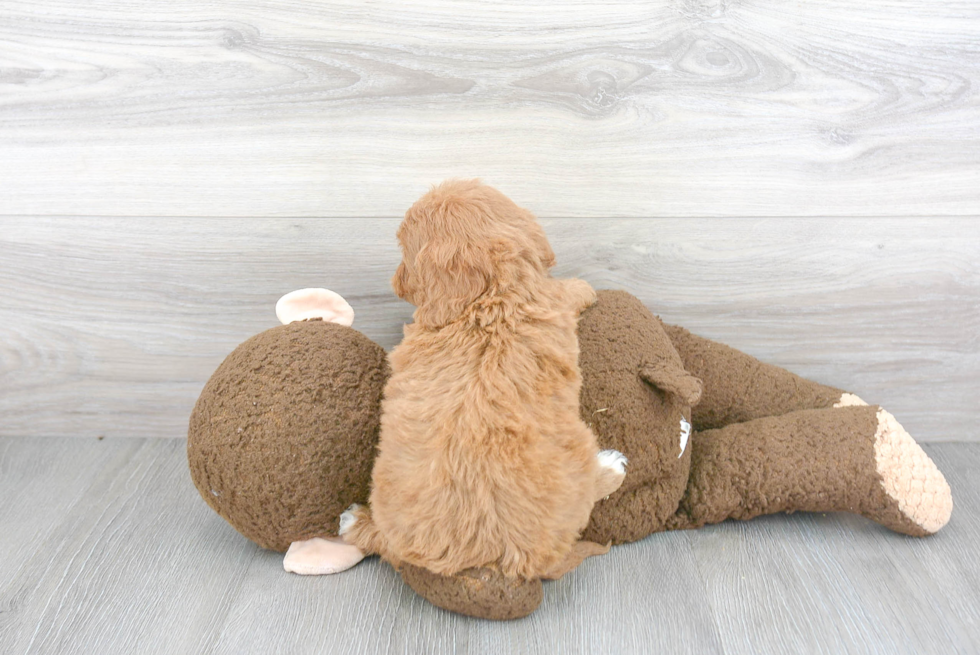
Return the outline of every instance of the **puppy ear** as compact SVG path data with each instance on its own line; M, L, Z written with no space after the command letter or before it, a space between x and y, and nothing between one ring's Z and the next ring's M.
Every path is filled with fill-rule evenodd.
M420 249L415 259L416 285L415 294L419 301L415 315L415 321L428 327L440 327L452 321L488 290L493 276L494 258L490 248L485 245L440 240L428 243Z
M402 261L397 268L395 273L391 280L391 284L396 296L405 300L411 302L410 289L408 282L407 268Z
M526 210L520 209L521 213L526 223L523 228L527 233L529 237L530 243L534 251L534 256L543 268L545 272L555 266L556 262L555 254L549 243L543 230L533 214Z
M543 231L539 229L533 233L532 238L536 244L542 265L546 271L555 266L556 262L555 255Z

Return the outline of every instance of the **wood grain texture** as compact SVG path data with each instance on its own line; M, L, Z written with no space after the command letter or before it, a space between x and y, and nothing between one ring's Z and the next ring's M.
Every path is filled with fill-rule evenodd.
M706 653L811 652L899 654L932 652L973 653L980 649L980 568L974 550L980 534L980 444L932 444L925 447L949 479L957 505L950 523L940 534L922 540L901 536L854 515L777 515L747 522L728 522L694 531L658 534L592 559L561 581L546 583L544 604L527 619L503 623L471 619L439 610L415 595L388 566L373 558L336 576L304 577L284 573L279 554L261 550L236 533L199 498L187 474L183 440L0 438L0 485L5 495L16 488L32 491L16 497L20 510L4 514L4 533L39 536L0 557L0 651L7 653L177 653L342 653L354 655L377 653Z
M450 176L481 176L549 217L669 216L976 215L980 204L980 7L972 0L894 1L644 0L550 2L372 2L369 8L328 0L270 0L261 3L98 0L91 2L8 0L0 8L0 214L246 216L398 216L428 185Z
M183 440L90 440L81 443L112 454L111 464L102 468L91 487L79 498L69 497L71 512L30 555L11 583L3 585L3 596L18 594L19 602L3 616L2 650L6 653L62 653L203 652L210 647L216 627L223 624L228 604L246 574L255 549L214 515L200 511L200 500L188 473ZM66 442L22 439L6 444L10 451L25 447L40 459L52 462L53 472L40 478L48 486L61 489L61 476L69 473L78 463L58 447ZM23 527L50 528L38 519L28 518ZM35 499L25 499L27 508L42 509Z
M390 350L397 342L413 308L392 295L388 281L400 258L393 234L399 219L227 219L0 218L0 226L0 434L11 436L184 436L191 408L206 380L226 355L246 338L278 324L272 308L281 294L300 287L325 286L345 295L356 311L355 327ZM547 220L543 223L559 259L556 275L583 277L596 287L629 289L664 319L812 379L851 390L890 409L919 441L976 440L980 411L974 392L980 385L980 249L973 219L689 219Z
M118 458L126 458L138 441L133 439L133 445L120 444L113 448L95 448L85 440L76 439L53 442L45 440L15 441L0 438L0 527L0 548L3 564L0 568L0 586L5 590L0 606L0 636L11 627L3 617L14 611L33 594L32 588L18 586L14 579L51 537L52 531L74 511L80 499L108 468L118 465Z
M711 606L719 622L726 652L880 652L910 653L948 651L967 654L979 648L976 617L980 611L975 584L979 570L975 557L956 562L947 558L954 533L964 544L979 536L974 510L980 497L973 482L979 467L968 446L933 446L926 449L949 480L953 490L955 507L950 532L940 532L935 539L908 539L875 529L861 517L844 514L805 514L767 517L745 523L727 522L715 533L689 532Z

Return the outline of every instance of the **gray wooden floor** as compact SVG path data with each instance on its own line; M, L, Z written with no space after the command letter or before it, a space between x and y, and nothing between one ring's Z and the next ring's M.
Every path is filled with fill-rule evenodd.
M721 524L697 531L658 534L590 560L564 580L547 584L542 608L526 619L504 624L477 620L440 611L415 595L388 566L373 558L338 576L307 578L284 573L280 555L256 548L208 509L189 480L182 439L65 439L3 438L0 449L0 653L408 653L782 653L975 653L980 651L980 517L980 443L925 445L949 479L957 506L948 527L927 540L898 536L856 516L796 514Z

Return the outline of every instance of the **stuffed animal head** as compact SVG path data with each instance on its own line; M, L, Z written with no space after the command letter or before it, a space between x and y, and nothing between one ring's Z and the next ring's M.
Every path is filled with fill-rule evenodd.
M284 552L293 541L337 534L339 516L352 502L367 502L375 447L378 440L381 394L389 373L384 349L351 327L354 311L338 294L322 289L304 289L285 296L277 303L276 311L283 324L246 340L225 359L206 384L190 417L187 450L192 479L205 501L240 533L264 548Z

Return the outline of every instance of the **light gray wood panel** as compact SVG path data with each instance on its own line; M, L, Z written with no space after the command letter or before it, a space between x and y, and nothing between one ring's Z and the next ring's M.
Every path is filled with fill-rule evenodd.
M410 307L392 294L387 282L400 257L393 236L397 221L240 220L37 219L1 219L0 300L0 360L5 375L0 380L0 434L185 436L192 405L208 377L231 350L248 337L279 324L273 309L278 297L292 289L327 285L345 296L357 310L357 328L389 347L399 339L402 320L410 321Z
M7 653L343 653L648 653L654 650L677 653L831 652L838 653L975 653L980 646L980 566L974 552L980 532L980 443L932 444L925 446L950 481L956 505L951 522L938 535L920 540L897 535L857 516L797 514L726 523L694 531L659 534L592 559L561 581L546 584L544 604L527 619L503 623L476 620L440 611L413 594L388 565L372 558L337 576L303 577L284 573L279 555L259 549L236 533L199 498L187 474L183 440L0 439L0 460L5 477L21 468L32 471L36 489L52 488L53 494L19 497L26 510L4 515L4 531L45 534L31 544L30 558L0 557L0 651ZM82 468L97 472L87 491L76 494L73 479Z
M688 543L682 538L653 538L650 543L622 546L609 556L589 560L572 576L546 585L542 607L526 619L502 623L474 620L434 608L408 588L388 565L373 557L341 576L284 582L278 555L261 552L231 611L215 652L229 655L246 652L343 653L506 653L551 652L588 653L648 653L652 626L669 626L663 642L671 652L713 653L721 650L721 640L713 616L703 602L703 590L697 585L688 587L699 575ZM273 630L255 630L254 625L275 625ZM282 609L270 617L270 607Z
M29 517L16 527L50 531L12 581L1 588L4 599L15 595L20 600L3 618L5 628L0 644L4 653L59 653L206 652L257 550L209 510L198 495L189 477L183 440L106 440L99 442L86 440L89 448L114 449L116 457L81 498L72 498L71 514L51 531L42 516ZM42 481L58 490L64 485L60 475L68 474L78 463L58 452L65 439L43 444L49 449L38 457L54 462ZM32 448L32 439L8 440L7 449ZM26 499L27 508L41 510L38 500Z
M929 539L917 539L891 533L860 517L846 514L807 514L765 517L748 522L729 522L710 532L699 531L689 534L712 609L718 621L726 652L908 653L939 652L974 653L980 646L980 635L975 626L980 604L975 585L969 585L977 576L976 558L952 559L946 558L954 544L972 543L977 536L974 508L978 507L975 480L980 464L961 449L933 444L926 449L947 476L953 489L955 524ZM965 574L962 579L953 582L952 577Z
M980 8L970 0L892 2L661 0L546 2L374 2L367 8L329 0L185 3L122 0L13 2L0 6L0 213L225 216L398 216L428 185L450 176L482 176L543 216L908 215L976 214L980 203Z
M413 308L393 296L388 281L400 258L393 235L399 219L160 219L0 218L0 435L74 435L183 436L194 400L217 365L240 341L277 324L272 307L281 293L308 286L330 287L348 298L357 313L355 326L388 349L396 344ZM980 381L980 242L974 219L625 219L597 222L581 218L543 221L559 261L558 276L581 276L598 288L625 288L665 319L821 382L845 388L889 408L919 441L975 439L980 412L974 393Z
M33 594L32 587L10 587L11 581L42 547L50 537L52 530L76 510L79 500L106 469L118 468L118 460L127 458L138 444L119 444L115 446L94 447L87 439L49 440L44 439L18 440L0 439L0 551L3 561L0 571L0 587L5 590L0 606L0 636L11 627L5 618Z
M980 514L980 485L975 483L980 477L980 463L968 445L930 445L924 447L949 480L954 496L954 513L950 523L954 520L957 538L930 539L911 542L911 551L914 558L910 563L900 562L896 566L911 586L926 588L928 596L939 599L933 602L947 618L954 631L957 623L975 627L968 635L975 651L980 651L980 632L975 629L980 623L980 598L970 602L957 602L959 598L972 598L980 589L980 558L958 558L956 553L961 543L980 543L980 521L972 520ZM908 572L920 567L924 574L921 578ZM889 558L894 565L898 559L889 551ZM879 532L876 538L882 540L888 535Z

